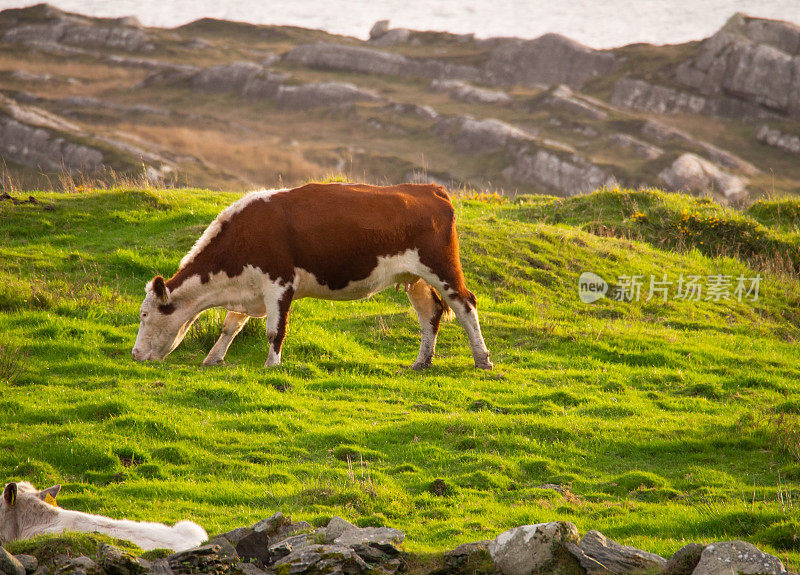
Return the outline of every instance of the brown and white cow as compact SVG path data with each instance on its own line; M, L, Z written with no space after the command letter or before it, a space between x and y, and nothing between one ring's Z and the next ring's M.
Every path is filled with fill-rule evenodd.
M230 345L250 317L265 318L270 346L266 366L279 365L290 304L295 299L310 297L337 300L354 300L368 297L391 285L403 284L420 321L422 337L419 354L412 367L418 369L430 366L441 318L449 305L468 335L476 368L489 369L493 367L480 330L475 296L466 287L460 263L453 205L442 186L406 184L388 187L338 184L310 184L299 188L252 192L222 211L180 263L179 271L169 280L157 275L146 287L146 296L140 310L140 326L133 352L134 360L162 359L177 347L200 312L215 306L228 309L220 337L203 362L207 365L221 363Z

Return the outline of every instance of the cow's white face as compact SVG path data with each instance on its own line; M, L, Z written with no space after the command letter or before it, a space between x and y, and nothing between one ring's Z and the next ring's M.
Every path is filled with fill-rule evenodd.
M136 341L132 353L135 361L158 360L163 359L180 344L197 315L186 309L182 309L178 302L173 301L162 277L158 276L146 287L146 296L140 308L140 325Z

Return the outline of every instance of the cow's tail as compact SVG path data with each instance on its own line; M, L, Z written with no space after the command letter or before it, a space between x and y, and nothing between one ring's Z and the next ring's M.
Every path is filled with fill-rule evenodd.
M441 308L442 312L441 320L445 321L449 321L454 319L455 315L453 311L446 302L439 295L433 287L429 285L430 292L435 304Z

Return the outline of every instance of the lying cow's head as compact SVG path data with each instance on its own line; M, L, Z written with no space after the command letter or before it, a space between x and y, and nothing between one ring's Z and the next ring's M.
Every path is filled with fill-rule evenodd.
M182 309L178 302L174 302L162 276L157 276L146 286L146 296L140 308L140 327L132 353L134 359L138 361L151 360L161 360L177 347L183 339L196 316L188 310Z
M57 485L38 492L28 481L18 483L9 483L5 485L0 503L0 543L5 544L20 538L24 534L29 536L42 531L47 524L49 505L54 505L61 486Z

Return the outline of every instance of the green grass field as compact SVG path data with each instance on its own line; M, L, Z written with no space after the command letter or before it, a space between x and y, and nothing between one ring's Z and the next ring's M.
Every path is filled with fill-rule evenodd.
M653 192L604 191L574 199L524 197L511 204L491 197L455 200L464 267L470 288L477 294L483 329L496 370L475 372L463 330L454 322L443 325L433 368L421 373L409 370L419 346L418 324L404 293L389 290L370 300L357 302L295 301L280 369L264 370L267 348L262 322L251 322L231 347L225 367L204 368L199 365L218 333L222 314L207 311L181 346L162 363L138 364L130 358L145 284L157 273L169 276L202 230L237 195L199 190L114 190L74 194L34 193L40 204L0 203L0 471L3 480L28 480L41 487L62 482L61 506L117 517L172 522L191 517L213 534L262 519L278 510L313 523L337 514L361 525L391 525L407 532L406 550L423 554L494 536L512 526L554 520L572 520L582 532L596 528L617 541L668 556L689 541L745 539L780 557L793 570L800 568L800 301L797 278L799 202L764 202L738 213L705 200ZM753 276L762 274L758 301L646 300L649 276ZM613 283L623 274L645 276L641 302L603 300L587 305L578 300L578 275L594 271ZM445 493L431 487L435 479L444 479Z

